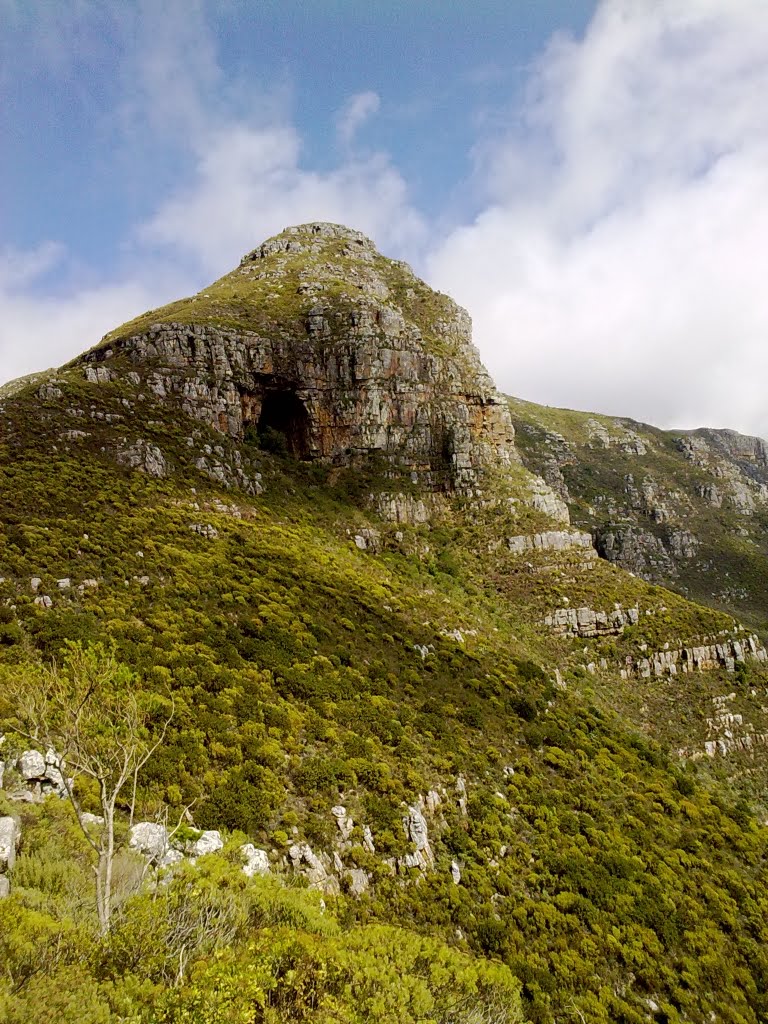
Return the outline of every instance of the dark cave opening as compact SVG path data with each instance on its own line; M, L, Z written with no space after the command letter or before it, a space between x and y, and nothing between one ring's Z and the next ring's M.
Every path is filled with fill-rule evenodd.
M258 433L262 446L279 454L283 452L300 459L308 459L310 454L309 416L305 405L293 390L268 390L264 394L257 426Z

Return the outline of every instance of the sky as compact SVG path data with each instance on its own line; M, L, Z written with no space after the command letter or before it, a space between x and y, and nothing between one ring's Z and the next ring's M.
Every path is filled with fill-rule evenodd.
M768 0L119 0L0 0L0 382L65 362L133 315L196 291L234 267L242 254L290 224L329 219L365 231L385 254L407 260L428 283L454 296L473 316L475 343L501 390L535 402L627 416L666 427L729 427L768 438L768 102Z

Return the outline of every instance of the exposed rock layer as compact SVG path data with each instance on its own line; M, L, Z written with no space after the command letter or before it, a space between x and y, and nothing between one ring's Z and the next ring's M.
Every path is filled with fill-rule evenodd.
M351 464L357 456L381 455L391 464L417 474L420 482L434 489L473 489L483 466L517 461L510 415L471 343L471 324L468 314L447 297L431 291L403 264L384 259L365 236L337 225L309 224L288 230L245 256L239 268L195 299L155 313L155 323L137 322L138 330L122 329L84 357L88 379L106 379L110 363L122 356L147 374L146 383L159 397L176 396L187 413L238 439L250 431L279 431L289 451L299 457ZM160 475L157 458L146 471ZM214 310L200 323L202 308ZM229 326L240 318L244 327Z

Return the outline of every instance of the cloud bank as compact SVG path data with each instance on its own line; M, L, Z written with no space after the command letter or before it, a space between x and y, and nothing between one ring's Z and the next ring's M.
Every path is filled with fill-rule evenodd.
M628 415L667 426L726 425L768 436L768 417L763 382L768 372L768 293L763 282L762 254L768 230L768 106L762 101L768 88L768 23L762 3L674 0L649 5L613 0L600 6L583 41L555 40L531 79L522 128L477 146L475 171L489 202L471 225L458 227L431 255L428 275L472 311L477 344L503 390L541 402Z

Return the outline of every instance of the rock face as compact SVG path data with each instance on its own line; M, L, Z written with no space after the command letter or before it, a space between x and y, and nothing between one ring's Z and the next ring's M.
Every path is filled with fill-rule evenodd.
M619 635L627 625L635 625L639 619L639 609L635 607L624 610L618 606L609 612L595 610L587 607L559 608L545 616L544 624L559 634L572 634L587 638L609 635Z
M450 299L426 287L405 264L383 258L366 236L339 225L316 223L290 228L246 255L239 268L199 295L125 325L83 358L89 381L106 380L111 360L119 355L144 373L146 385L158 396L176 398L186 413L239 440L253 431L287 448L296 457L351 465L372 454L409 473L430 490L473 490L484 466L517 461L511 417L472 345L470 316ZM156 451L128 449L121 456L152 475L163 475L165 464ZM562 503L547 490L539 498L562 515Z

